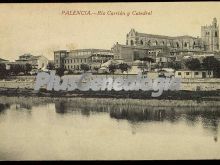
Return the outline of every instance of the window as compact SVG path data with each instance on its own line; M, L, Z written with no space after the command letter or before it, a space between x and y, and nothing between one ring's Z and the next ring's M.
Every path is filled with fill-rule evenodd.
M176 47L179 48L179 44L180 43L176 42Z
M186 75L189 75L191 73L187 72L186 71Z
M196 44L194 40L193 45L193 50L196 46Z
M187 47L187 43L185 41L184 46Z
M212 74L209 70L208 75L212 75Z
M130 43L133 47L134 44L134 41L132 40L131 39Z
M215 37L218 37L218 34L216 30L215 35Z
M142 40L140 42L142 46L144 44Z
M195 72L195 75L199 75L199 72Z
M178 75L181 75L181 72L178 72Z

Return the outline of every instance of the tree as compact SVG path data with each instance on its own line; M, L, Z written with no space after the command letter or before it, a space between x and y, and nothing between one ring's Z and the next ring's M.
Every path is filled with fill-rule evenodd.
M24 66L23 66L19 64L12 64L10 67L10 73L15 73L13 74L17 75L22 72L25 72Z
M193 59L188 59L185 63L185 65L188 69L193 70L197 70L201 69L201 64L199 60L197 59L191 58Z
M118 68L120 69L122 73L125 71L126 71L131 67L129 65L125 63L120 63L122 64L119 64Z
M94 67L94 69L97 73L99 69L99 67Z
M61 67L56 69L56 74L60 76L60 77L64 75L65 68L62 66Z
M220 63L216 58L212 57L207 57L203 59L203 61L202 65L204 69L208 70L212 70L214 74L214 76L219 77L220 77Z
M118 66L114 64L110 64L108 68L109 68L109 72L114 74L115 70L116 72L117 67Z
M80 69L81 67L81 71L82 69L85 73L86 72L90 70L90 66L87 64L81 64Z
M6 65L4 63L0 63L0 79L5 78L7 75Z
M47 66L47 69L50 70L54 70L55 68L55 66L53 62L49 62Z
M170 68L171 68L175 70L181 69L181 63L174 61L170 62L169 61L167 65L169 69Z
M28 63L26 63L24 69L25 74L27 75L32 69L32 65Z
M212 57L207 57L203 59L203 61L202 65L204 69L209 70L214 70L217 66L218 68L219 62L216 58Z

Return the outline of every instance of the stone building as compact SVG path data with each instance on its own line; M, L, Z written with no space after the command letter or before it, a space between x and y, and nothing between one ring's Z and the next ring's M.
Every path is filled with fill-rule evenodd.
M134 46L124 45L117 43L112 47L112 51L114 54L114 59L120 59L127 63L131 63L136 60L142 60L148 58L153 60L154 61L155 61L158 54L161 53L170 54L170 52L167 46L150 46L152 47L146 46Z
M214 18L211 25L207 26L206 24L206 26L202 26L201 29L201 37L205 44L205 49L209 51L218 51L219 49L219 26L217 24L217 20L218 19Z
M66 50L57 50L59 51L55 51L54 54L54 62L55 68L60 68L60 67L64 66L64 58L68 56L69 52Z
M155 46L166 46L169 48L180 50L205 50L204 43L201 38L189 36L185 35L186 36L178 36L174 37L161 35L148 34L144 33L140 33L136 31L134 30L136 29L131 29L131 31L127 34L126 45L131 46L150 46L148 47Z
M29 54L25 54L20 56L19 55L19 59L15 61L15 64L19 64L24 65L28 63L29 64L31 64L32 68L33 69L37 70L42 69L42 70L47 69L48 59L42 55L38 56L36 56Z
M80 70L81 68L80 69L81 64L88 64L90 67L90 69L94 69L96 67L101 67L101 64L106 62L111 59L113 59L113 54L110 50L100 49L75 49L77 50L65 51L63 50L54 52L54 59L56 68L57 68L63 65L65 69L70 70Z
M126 39L126 45L133 46L166 46L170 48L170 49L179 50L185 50L194 51L192 50L199 51L197 50L206 51L218 51L219 49L219 27L217 24L217 20L218 19L214 18L211 25L207 26L201 26L201 38L199 37L194 37L185 35L183 36L173 36L175 37L160 35L158 35L143 33L136 32L135 29L131 29L129 33L127 34Z
M117 43L112 47L112 51L115 59L121 59L127 62L133 63L131 61L139 60L144 57L151 58L155 60L160 52L165 56L174 56L174 57L187 55L191 56L196 55L203 55L208 54L219 51L219 27L217 24L217 20L218 19L214 18L211 26L202 26L201 37L194 37L186 35L180 36L171 36L157 35L137 32L135 29L131 29L130 31L126 36L126 45L122 45Z

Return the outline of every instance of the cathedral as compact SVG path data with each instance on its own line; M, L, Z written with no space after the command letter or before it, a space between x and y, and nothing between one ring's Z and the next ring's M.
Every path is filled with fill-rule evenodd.
M217 24L217 20L218 19L214 18L211 25L207 26L207 25L201 27L201 38L199 37L194 37L185 35L183 36L176 36L174 37L161 35L157 35L144 33L140 33L136 31L133 29L127 34L126 39L126 45L129 46L145 46L149 47L154 46L165 46L171 49L178 50L187 50L204 51L215 52L219 51L219 27Z

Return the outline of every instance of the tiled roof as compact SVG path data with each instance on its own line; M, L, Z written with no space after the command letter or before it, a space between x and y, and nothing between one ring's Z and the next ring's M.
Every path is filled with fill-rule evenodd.
M152 38L150 37L154 38L167 39L174 40L175 39L186 38L190 38L197 39L194 37L186 35L180 36L170 37L172 36L158 35L153 34L141 33L137 33L137 35L142 36L148 37Z

